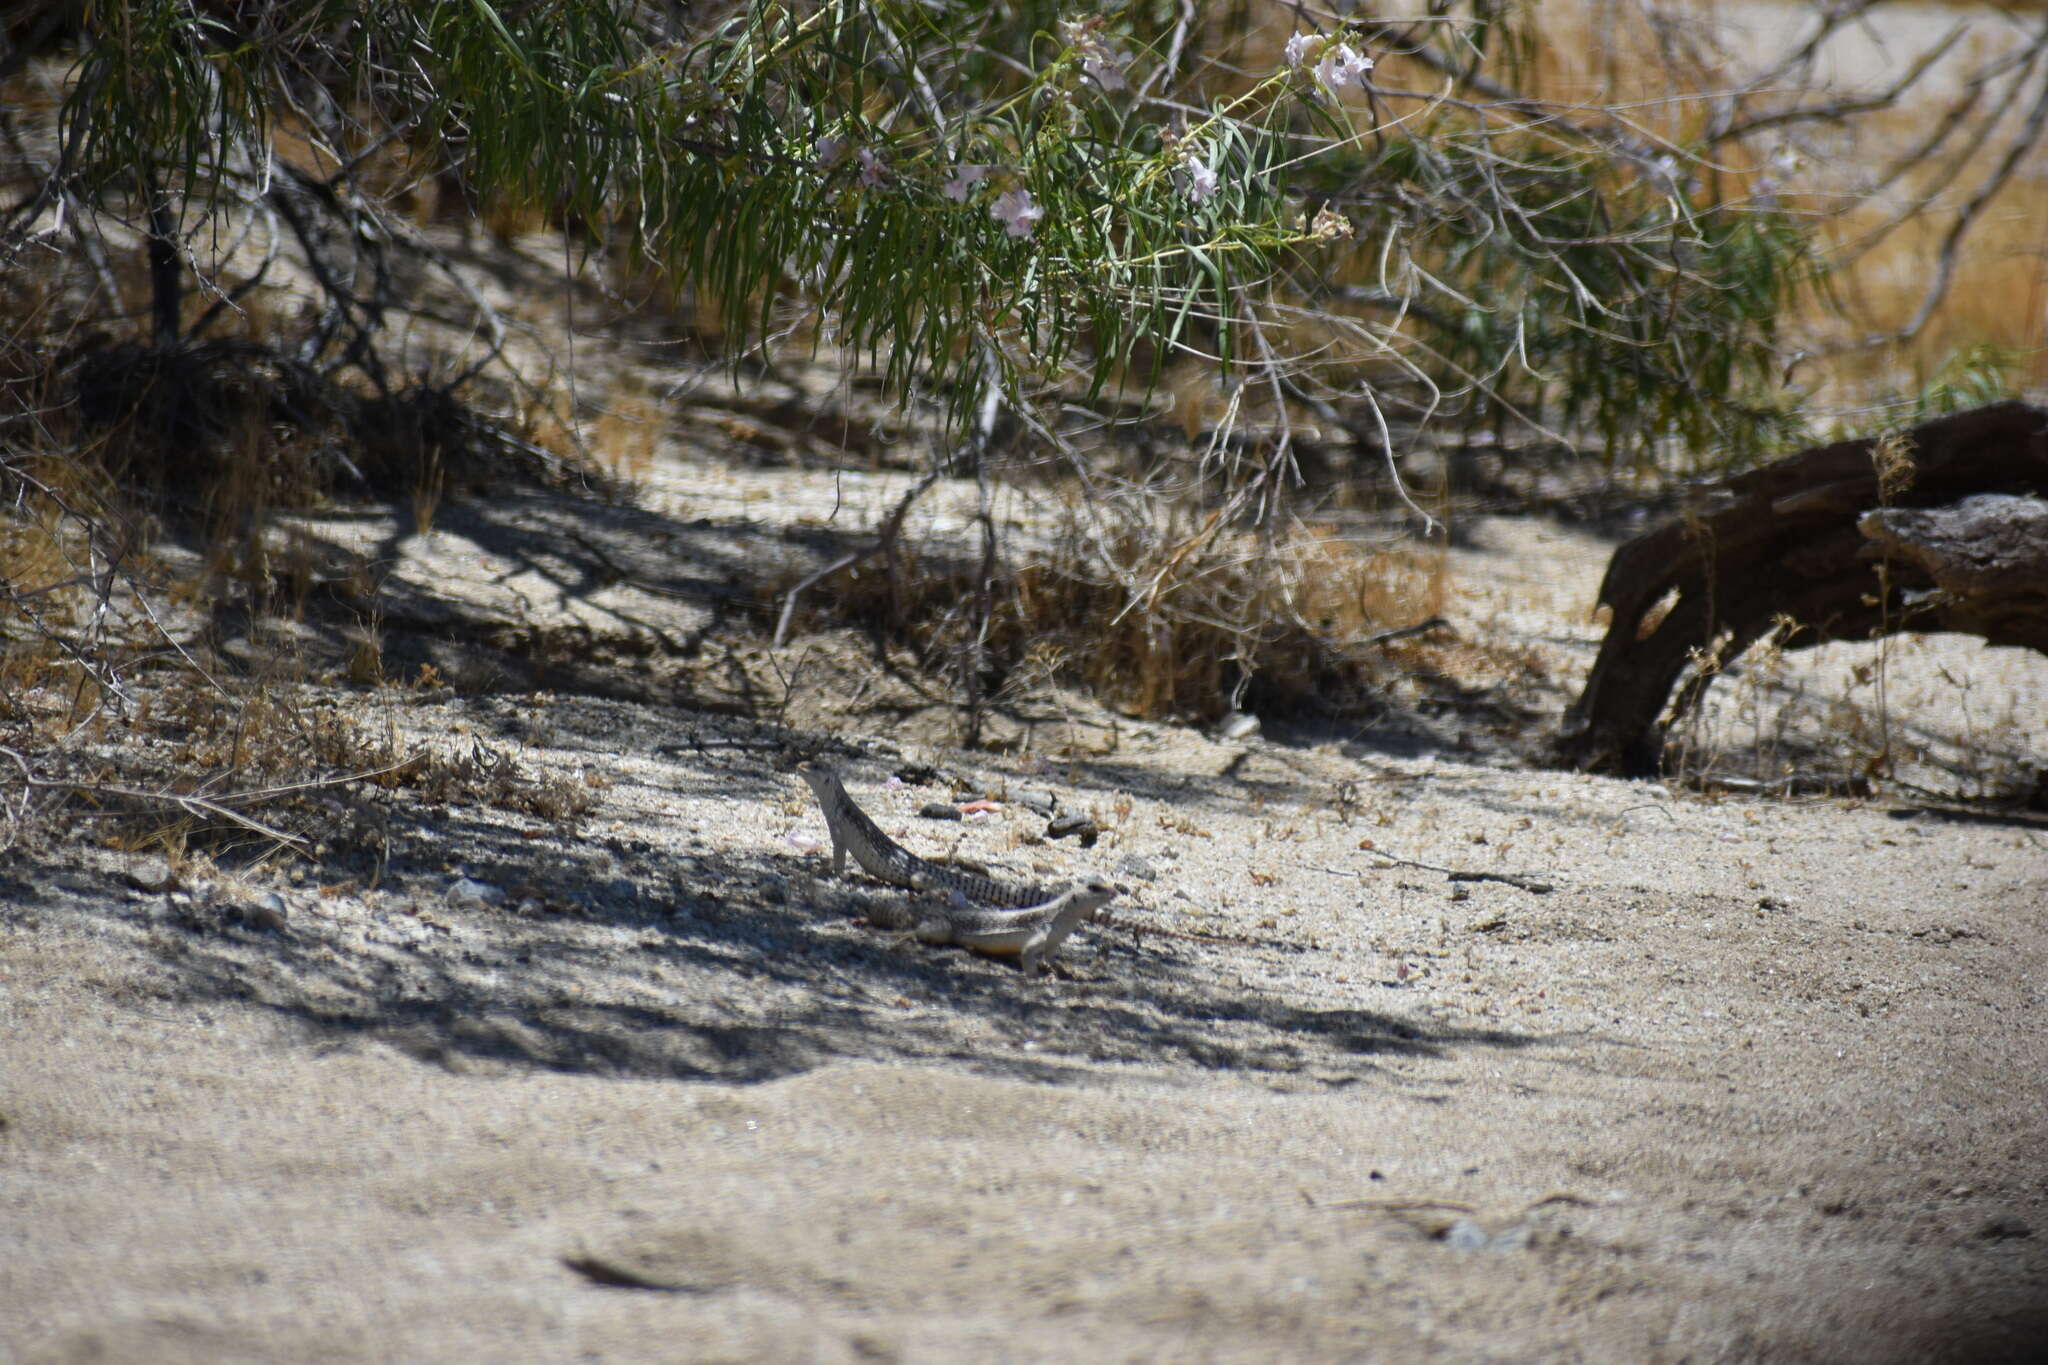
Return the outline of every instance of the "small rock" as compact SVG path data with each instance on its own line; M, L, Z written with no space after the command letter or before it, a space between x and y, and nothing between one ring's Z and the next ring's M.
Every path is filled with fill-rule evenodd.
M1990 1219L1980 1228L1977 1235L1985 1240L2002 1240L2027 1238L2033 1235L2032 1228L2024 1221L2016 1217L2007 1216Z
M1133 853L1126 853L1115 865L1116 876L1133 878L1146 881L1157 880L1158 873L1147 860Z
M288 930L288 907L282 897L274 892L268 892L237 908L237 918L249 927L263 931L282 934Z
M924 819L958 821L963 818L961 811L955 806L938 802L932 802L921 806L917 814Z
M1257 736L1261 728L1261 723L1256 715L1244 712L1230 712L1215 727L1215 735L1218 740L1226 742L1235 741Z
M460 908L490 908L505 902L506 894L502 888L466 877L461 877L447 890L446 899L450 905Z
M1039 815L1051 817L1057 808L1057 800L1053 793L1043 790L1019 790L1012 793L1011 798L1013 802Z
M124 880L133 888L152 894L162 894L177 890L181 881L167 859L160 856L148 856L132 861L123 872Z
M1443 1232L1441 1240L1454 1249L1462 1251L1475 1251L1487 1246L1489 1239L1483 1227L1470 1217L1460 1217Z
M1090 818L1084 815L1071 814L1056 818L1047 825L1046 836L1050 839L1058 839L1074 835L1079 836L1083 847L1092 847L1100 836L1100 827Z

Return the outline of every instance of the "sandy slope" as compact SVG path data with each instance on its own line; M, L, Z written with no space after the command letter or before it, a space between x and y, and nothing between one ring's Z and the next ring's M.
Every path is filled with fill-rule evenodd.
M421 743L487 745L586 784L599 804L579 827L399 792L374 824L338 820L318 866L234 874L200 866L176 894L130 887L131 860L76 837L0 867L0 1359L41 1361L874 1359L2023 1360L2048 1357L2048 832L2039 821L1880 803L1712 801L1637 785L1461 759L1413 734L1291 734L1230 744L1070 708L1026 757L963 764L978 787L1043 791L1106 826L1095 849L1045 843L1023 804L966 826L914 818L945 786L892 787L890 747L839 748L856 795L914 848L1048 874L1107 868L1133 888L1117 927L1076 936L1061 980L899 941L860 922L878 887L821 879L820 827L787 763L827 738L633 700L457 696L411 691L375 716ZM1582 658L1597 546L1529 528L1457 609L1457 628ZM878 689L863 720L812 640L814 698L792 717L902 741ZM615 582L577 597L578 609L644 623ZM499 904L463 903L458 876L508 892ZM1535 879L1457 881L1415 863ZM547 594L490 577L535 612ZM903 757L960 759L904 742Z

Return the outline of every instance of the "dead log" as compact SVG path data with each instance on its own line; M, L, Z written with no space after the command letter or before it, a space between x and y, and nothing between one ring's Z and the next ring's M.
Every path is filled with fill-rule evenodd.
M2048 410L2009 401L1940 418L1903 432L1814 448L1703 490L1681 518L1617 547L1599 592L1613 617L1580 697L1567 714L1557 747L1562 761L1588 769L1646 776L1659 770L1668 725L1699 699L1719 669L1773 630L1788 650L1897 632L1959 632L2048 652Z

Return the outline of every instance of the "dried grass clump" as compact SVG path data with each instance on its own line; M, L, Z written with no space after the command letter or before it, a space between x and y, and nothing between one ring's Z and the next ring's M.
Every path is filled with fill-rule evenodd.
M401 744L394 727L376 723L387 686L362 699L337 699L305 684L289 627L262 631L273 643L253 676L222 663L206 642L206 613L220 604L218 585L247 574L259 606L281 583L243 554L260 532L239 541L224 507L259 512L266 496L262 460L244 454L214 467L225 481L209 492L215 534L206 553L178 572L149 549L149 521L105 466L69 447L35 452L0 448L0 848L72 827L87 814L111 821L97 827L116 847L253 845L266 855L284 846L309 847L336 814L335 789L353 788L353 802L396 789L438 804L491 805L563 824L590 811L595 795L576 779L531 776L513 756L479 745ZM203 394L186 411L209 412ZM360 681L384 684L380 669Z
M1433 613L1442 596L1441 576L1413 554L1366 551L1328 530L1298 525L1277 536L1220 532L1212 524L1178 540L1158 539L1133 529L1019 575L1014 601L1014 640L1021 642L1064 634L1077 674L1105 700L1135 715L1207 721L1239 706L1274 712L1353 713L1373 707L1385 659L1369 638Z
M1114 521L1098 505L1069 510L1062 532L1018 567L999 566L982 591L979 567L929 556L903 563L896 574L842 575L832 613L880 625L885 634L912 643L930 664L955 668L972 659L983 675L969 696L1059 682L1079 684L1127 715L1204 723L1240 707L1273 714L1365 714L1378 711L1389 658L1383 635L1436 613L1446 591L1439 557L1425 549L1364 547L1331 529L1298 523L1271 535L1229 527L1215 514L1174 526L1134 508L1110 506Z
M1726 679L1685 712L1667 735L1663 770L1684 785L1778 795L1904 792L1937 800L2037 804L2044 789L2039 761L2029 756L2028 738L2040 733L2039 715L2027 707L2022 690L1953 666L1960 643L1940 637L1887 637L1870 641L1836 641L1811 650L1787 651L1784 643L1802 630L1800 623L1784 616L1770 634L1718 671ZM2020 651L1987 651L1989 667L2023 668Z
M1880 434L1872 444L1871 457L1878 481L1880 500L1886 507L1894 504L1910 489L1918 475L1911 436L1901 430L1893 429Z
M247 341L225 340L165 346L129 342L59 360L53 388L62 399L62 429L55 432L83 465L100 471L133 502L177 521L217 522L224 511L259 515L268 509L304 507L338 494L399 500L447 485L489 488L509 476L556 481L564 466L471 407L443 386L424 382L369 395L313 371L269 346Z

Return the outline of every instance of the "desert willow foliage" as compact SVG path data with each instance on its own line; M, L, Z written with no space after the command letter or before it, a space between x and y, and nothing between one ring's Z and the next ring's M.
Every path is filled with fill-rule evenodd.
M991 403L1153 394L1169 366L1220 367L1227 392L1205 470L1236 490L1288 481L1292 422L1306 413L1367 449L1390 447L1388 416L1419 423L1446 411L1581 424L1618 447L1677 432L1702 440L1753 431L1768 399L1769 335L1803 260L1803 237L1779 214L1733 212L1690 176L1683 151L1504 94L1478 98L1465 86L1510 38L1490 5L1426 21L1344 22L1277 5L1247 28L1242 9L1142 0L1096 12L1025 0L691 5L600 3L135 3L85 6L63 109L61 151L42 203L79 203L142 220L160 288L175 262L205 270L202 224L225 203L263 212L296 195L290 227L317 254L306 214L321 207L371 232L382 209L361 168L393 150L456 175L472 194L531 203L599 240L627 241L722 318L736 341L806 333L885 371L894 386L968 427ZM356 299L354 363L372 365L379 308ZM285 134L315 149L318 174L276 152ZM1232 439L1231 421L1259 427L1254 439Z

